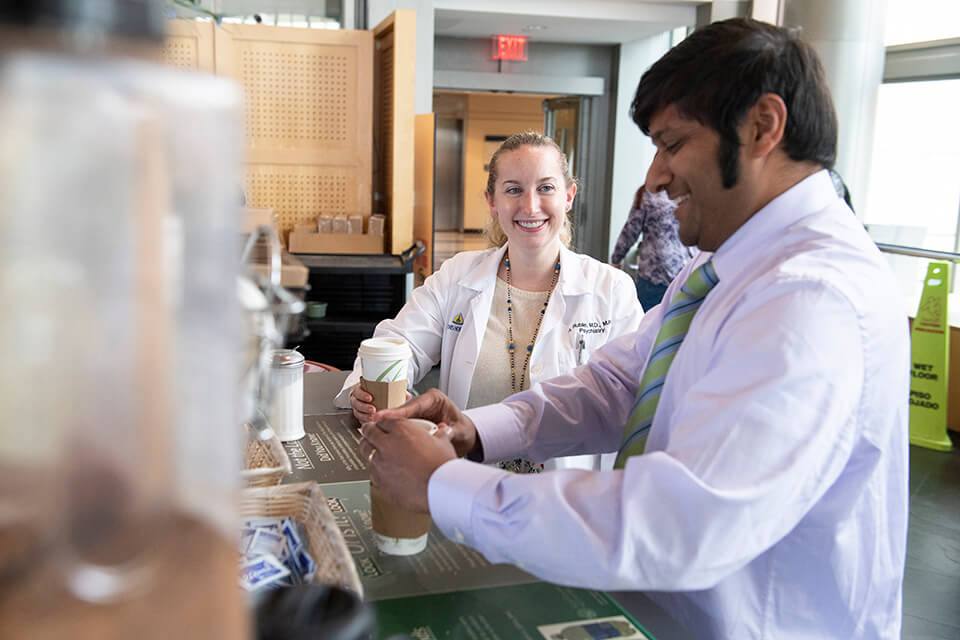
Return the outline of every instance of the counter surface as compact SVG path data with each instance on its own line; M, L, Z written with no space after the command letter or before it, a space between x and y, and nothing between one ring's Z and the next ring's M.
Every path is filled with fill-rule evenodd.
M304 375L304 439L283 444L291 459L293 471L283 482L314 481L320 483L361 576L367 600L373 602L378 616L378 637L407 632L415 637L514 638L545 639L639 637L629 630L634 620L654 638L684 640L692 637L644 594L637 592L607 593L548 584L510 565L489 563L483 556L468 547L447 540L435 525L430 531L428 547L423 553L406 557L381 555L372 541L367 464L358 451L360 437L357 424L350 411L336 408L332 402L348 372L317 372ZM618 628L631 635L613 635Z

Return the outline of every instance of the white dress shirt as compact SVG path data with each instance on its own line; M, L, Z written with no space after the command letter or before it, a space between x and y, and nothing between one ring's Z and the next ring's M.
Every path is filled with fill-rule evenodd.
M492 562L510 562L548 581L590 588L646 591L699 638L899 638L907 524L909 347L907 324L888 265L853 214L836 195L825 170L792 187L755 214L715 252L693 259L671 285L664 299L668 301L694 268L711 258L720 281L699 309L668 373L644 454L629 459L623 471L596 472L567 470L522 477L460 459L446 463L429 480L430 513L444 533L479 550ZM598 350L586 365L498 404L467 411L479 430L486 462L522 454L535 457L616 450L666 304L648 311L637 333L619 338Z

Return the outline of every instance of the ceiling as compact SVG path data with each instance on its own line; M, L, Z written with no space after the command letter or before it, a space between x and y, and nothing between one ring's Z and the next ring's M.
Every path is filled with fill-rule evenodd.
M628 42L678 27L695 25L697 6L711 3L703 0L555 0L544 2L518 0L511 2L489 0L482 3L469 0L434 0L434 36L459 37L489 37L496 34L524 35L531 41L600 44L614 44Z

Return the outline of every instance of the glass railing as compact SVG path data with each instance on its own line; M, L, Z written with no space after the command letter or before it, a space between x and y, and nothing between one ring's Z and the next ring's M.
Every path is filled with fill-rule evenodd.
M876 242L877 247L886 254L895 273L901 293L905 310L911 317L916 314L922 292L923 284L929 262L946 262L950 264L950 293L948 301L948 312L951 326L960 326L960 293L955 286L955 266L960 260L960 253L927 249Z

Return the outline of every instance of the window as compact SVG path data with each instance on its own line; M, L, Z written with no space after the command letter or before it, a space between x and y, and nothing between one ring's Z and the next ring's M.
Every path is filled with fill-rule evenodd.
M956 0L889 0L887 11L884 44L888 46L960 37L960 3Z
M867 225L903 225L923 228L923 238L916 238L914 246L952 252L958 249L956 242L958 217L960 210L960 79L952 80L882 84L878 95L869 184L866 201L864 221Z
M884 41L887 47L884 81L878 92L870 172L862 213L864 222L876 242L948 252L960 252L960 75L960 3L956 0L889 0ZM916 312L929 259L888 255L905 297L906 310L911 314ZM950 312L955 324L960 322L960 288L953 282Z

